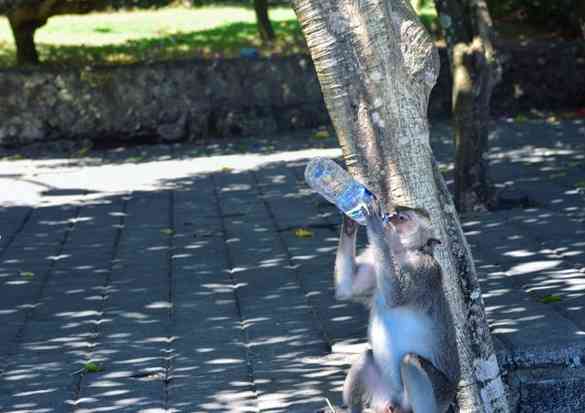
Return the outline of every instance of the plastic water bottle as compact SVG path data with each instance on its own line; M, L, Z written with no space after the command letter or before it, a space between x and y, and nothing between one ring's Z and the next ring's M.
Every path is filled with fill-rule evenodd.
M365 186L358 182L347 172L331 159L319 157L310 161L305 170L305 180L309 186L329 201L334 204L344 213L357 222L362 225L366 225L366 217L364 207L370 204L374 198L372 194Z

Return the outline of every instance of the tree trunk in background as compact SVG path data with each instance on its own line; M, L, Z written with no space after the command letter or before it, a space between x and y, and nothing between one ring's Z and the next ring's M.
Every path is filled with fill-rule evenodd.
M35 64L39 64L39 57L34 40L34 36L37 29L46 23L36 20L20 21L12 15L8 15L9 20L15 42L17 53L17 65Z
M579 27L581 31L581 35L584 41L585 41L585 2L581 1L582 2L578 2L576 13L576 18L578 22Z
M490 102L493 88L499 80L500 71L496 58L492 40L493 36L492 23L485 0L435 0L443 35L446 40L451 71L453 77L452 104L456 152L455 165L455 205L460 212L493 209L496 205L496 195L494 186L489 177L489 163L487 159L490 115Z
M445 274L443 282L457 333L457 347L462 373L458 396L458 407L465 412L508 412L508 405L484 310L484 306L471 253L462 231L453 203L431 152L427 114L428 97L437 77L439 68L438 55L433 42L416 16L408 0L292 0L313 59L327 107L342 147L344 158L350 171L382 198L386 205L393 203L422 208L429 210L435 231L444 243L435 252Z
M254 0L254 7L256 15L258 30L261 38L263 42L269 42L274 40L275 36L274 32L268 13L268 0Z
M94 11L101 11L106 9L109 5L107 1L99 0L32 0L26 1L22 0L10 2L0 0L0 12L6 14L9 20L15 41L17 52L17 64L38 64L39 60L34 38L36 30L46 24L49 18L54 15L63 14L84 14Z

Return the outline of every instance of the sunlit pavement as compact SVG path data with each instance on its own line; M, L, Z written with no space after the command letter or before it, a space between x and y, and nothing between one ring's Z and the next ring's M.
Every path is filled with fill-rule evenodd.
M216 141L208 145L173 145L85 151L82 157L23 151L24 160L0 160L0 372L0 411L5 412L180 412L311 412L341 403L340 389L348 363L365 341L367 312L359 306L333 300L332 272L339 214L306 187L302 178L305 163L313 156L340 156L333 139L308 131L267 140ZM581 394L574 395L566 384L559 395L554 385L567 381L583 383L581 368L585 345L585 225L585 201L579 189L585 187L585 125L577 120L558 123L500 121L490 141L493 177L509 198L530 198L526 209L517 208L465 217L464 226L473 250L500 359L513 386L520 386L519 406L537 403L539 412L554 411L566 397L576 404ZM453 150L445 123L433 125L433 147L445 170ZM541 366L538 377L528 378L522 371Z

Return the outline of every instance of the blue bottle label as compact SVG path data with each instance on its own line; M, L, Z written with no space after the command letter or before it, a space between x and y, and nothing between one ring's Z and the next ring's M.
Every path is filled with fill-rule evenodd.
M336 204L344 213L357 222L362 225L365 225L365 214L364 205L368 204L372 201L373 197L372 193L367 188L355 181L351 183L351 184L337 200Z

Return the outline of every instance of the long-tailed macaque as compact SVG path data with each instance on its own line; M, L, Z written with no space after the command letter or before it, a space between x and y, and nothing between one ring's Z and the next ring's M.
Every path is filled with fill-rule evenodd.
M343 397L351 412L361 412L366 403L377 413L444 413L454 399L460 372L459 363L452 320L442 288L441 268L433 256L433 247L440 242L433 237L429 215L423 210L395 206L395 212L385 218L376 200L367 211L367 230L369 245L356 259L355 247L358 224L344 216L335 266L336 298L366 302L370 308L369 331L369 350L365 351L351 367L344 384Z

